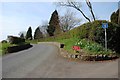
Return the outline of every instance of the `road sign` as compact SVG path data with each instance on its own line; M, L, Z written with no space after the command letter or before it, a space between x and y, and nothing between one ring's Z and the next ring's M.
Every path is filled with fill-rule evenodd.
M108 28L108 23L102 23L102 28L105 28L103 29Z
M107 35L106 28L108 28L108 23L102 23L102 27L105 31L105 49L107 52Z

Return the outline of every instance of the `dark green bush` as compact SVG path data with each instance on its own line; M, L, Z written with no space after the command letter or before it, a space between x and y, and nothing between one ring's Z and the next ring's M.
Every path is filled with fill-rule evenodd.
M107 22L109 26L107 29L107 34L108 48L112 50L118 52L116 53L120 53L120 48L119 50L120 46L120 36L119 38L120 32L120 27L116 24L109 22L108 22L104 20L97 20L95 21L90 23L90 22L84 24L78 27L73 29L74 30L69 31L71 36L72 37L76 37L81 39L86 38L89 40L95 41L96 42L103 45L101 46L104 46L104 43L105 39L104 41L105 37L104 30L102 27L102 23L106 23Z
M1 43L7 43L7 41L6 40L2 40Z
M12 36L8 36L9 42L12 44L20 44L25 42L25 39L18 37Z

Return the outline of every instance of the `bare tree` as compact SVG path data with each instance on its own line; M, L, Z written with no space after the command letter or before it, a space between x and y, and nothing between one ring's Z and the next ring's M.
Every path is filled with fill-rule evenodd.
M95 20L95 15L94 15L91 2L88 0L86 0L86 3L89 8L90 11L94 20Z
M58 2L57 5L60 6L64 6L71 7L77 10L82 14L84 18L88 20L90 22L91 22L90 18L85 15L85 14L81 9L82 6L80 2L77 2L73 0L67 0L64 2Z
M79 19L74 15L76 15L75 12L71 11L70 11L68 8L63 16L60 16L60 25L62 29L63 32L69 31L70 30L77 25L79 25L81 21L81 19Z

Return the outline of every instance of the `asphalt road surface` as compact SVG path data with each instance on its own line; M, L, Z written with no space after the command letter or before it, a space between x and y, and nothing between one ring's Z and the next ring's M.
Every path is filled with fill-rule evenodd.
M97 62L81 62L83 61L77 62L73 61L66 59L65 59L59 55L59 50L56 46L47 44L43 43L45 44L39 44L33 45L33 47L29 49L15 53L9 54L2 57L2 77L5 78L118 78L118 60L113 61Z

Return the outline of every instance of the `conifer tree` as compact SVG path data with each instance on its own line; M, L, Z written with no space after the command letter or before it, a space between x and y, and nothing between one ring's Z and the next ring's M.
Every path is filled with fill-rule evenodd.
M59 18L57 10L55 10L52 14L51 18L49 22L49 25L47 31L49 35L50 36L54 36L60 34L61 32L60 23L59 25L60 21L59 23Z
M26 35L26 39L31 40L32 40L32 31L31 27L29 27Z
M110 18L111 20L111 22L118 24L119 22L118 23L119 17L118 19L120 12L119 14L119 9L115 12L113 12Z
M20 38L23 38L24 40L24 35L25 34L21 33Z
M34 39L39 39L43 38L43 36L42 32L41 32L39 27L37 27L34 34Z

